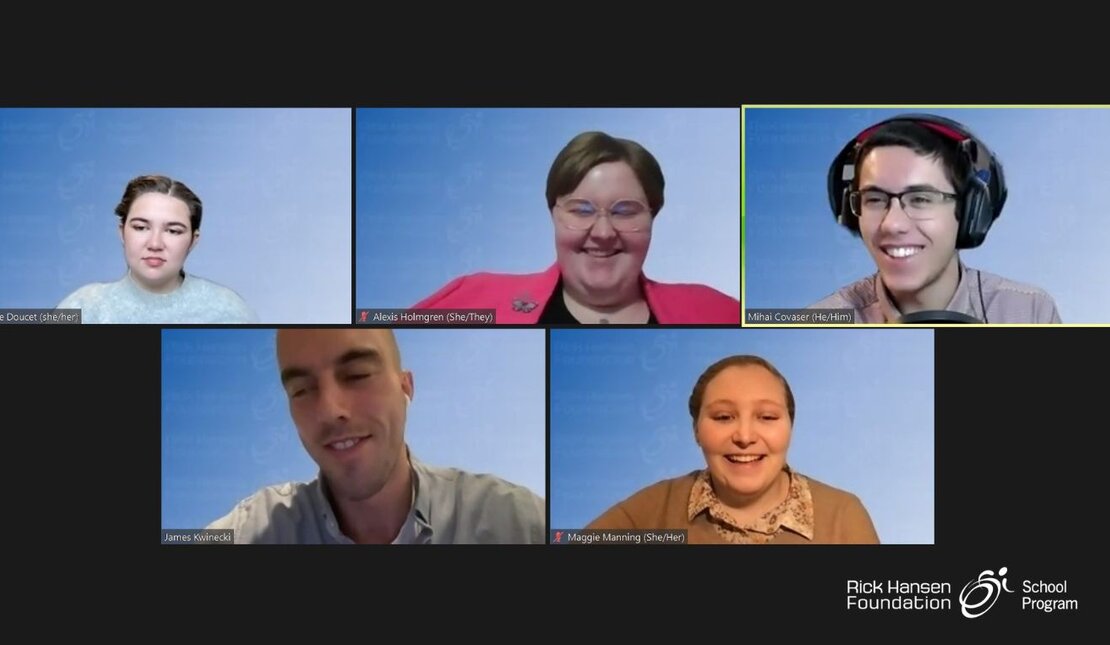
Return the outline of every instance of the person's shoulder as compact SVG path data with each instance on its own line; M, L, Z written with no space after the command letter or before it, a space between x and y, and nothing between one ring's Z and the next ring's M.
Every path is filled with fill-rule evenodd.
M543 499L528 488L493 474L474 472L454 467L433 466L421 463L420 467L440 486L445 485L453 488L457 496L463 497L471 501L478 500L482 503L505 508L522 509L528 512L543 511Z
M846 308L860 310L872 305L877 301L875 286L876 275L872 274L840 288L816 302L808 306L809 309L842 309Z
M740 301L713 287L698 283L676 282L661 282L644 276L644 283L649 303L659 309L660 322L668 322L662 318L672 318L676 323L711 324L740 324Z
M1011 279L981 269L970 269L977 272L977 281L981 283L983 291L993 300L998 297L1004 300L999 306L1006 313L1009 320L1001 320L996 322L1035 323L1061 323L1055 299L1045 289L1036 285ZM973 291L978 289L979 284L972 285Z
M286 482L264 487L237 503L230 512L209 524L206 529L232 529L235 544L244 544L271 541L274 535L295 533L294 527L302 522L311 521L311 506L308 500L313 483L297 482Z
M57 305L56 309L79 309L93 305L100 301L109 293L110 289L114 283L108 282L95 282L81 286L63 298L61 302Z
M493 474L469 471L460 468L435 466L419 463L424 479L434 491L433 495L440 500L450 498L448 506L464 513L470 519L480 518L480 535L470 536L481 541L512 543L546 543L546 505L544 499L529 488Z
M739 305L739 300L713 287L698 283L676 282L662 282L646 279L653 288L669 295L678 295L686 299L694 301L699 304L703 304L711 306L730 306Z
M245 304L245 300L233 289L214 280L196 275L190 275L189 277L191 288L204 291L207 295L216 297L231 302Z
M207 308L211 319L203 322L234 323L249 323L257 321L253 311L242 296L233 289L210 279L194 275L189 275L190 289Z
M836 487L806 475L801 474L808 485L815 505L819 504L827 508L835 508L857 504L862 505L860 498L855 494L846 490Z
M691 491L700 471L693 471L686 474L661 480L643 487L611 507L584 528L589 529L643 529L660 528L654 525L656 520L666 515L666 509L678 505L684 508L689 499Z
M454 307L463 308L481 306L495 299L497 294L513 291L543 278L549 272L515 273L482 271L465 274L451 280L433 293L412 306L413 309Z
M818 480L804 474L800 474L808 486L813 504L815 525L815 540L822 542L828 542L858 544L878 544L879 539L871 517L861 498L856 494Z

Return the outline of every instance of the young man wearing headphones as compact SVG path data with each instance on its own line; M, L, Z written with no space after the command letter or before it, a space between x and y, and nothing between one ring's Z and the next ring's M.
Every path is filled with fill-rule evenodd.
M1007 192L1001 163L979 139L960 123L934 115L906 114L882 121L857 135L834 160L828 175L829 201L838 222L862 238L878 269L876 273L836 291L810 308L853 309L858 323L1061 323L1054 300L1045 290L965 266L957 250L979 246L1005 204Z
M234 543L351 544L546 543L546 508L543 499L524 487L487 474L476 474L422 463L412 455L404 439L408 408L414 393L413 373L402 368L400 351L391 329L342 328L338 329L278 329L277 358L292 417L305 450L318 465L321 474L310 483L289 483L267 487L239 503L231 512L206 528L234 530Z

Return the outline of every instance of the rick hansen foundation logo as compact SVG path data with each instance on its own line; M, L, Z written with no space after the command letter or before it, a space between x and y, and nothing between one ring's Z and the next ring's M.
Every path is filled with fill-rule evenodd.
M959 600L962 614L967 618L972 619L980 617L992 608L1003 591L1010 593L1014 592L1006 586L1006 578L1007 568L1003 567L998 570L998 575L1001 579L996 578L994 572L988 569L981 572L977 578L967 583L960 593Z
M971 620L986 615L1004 595L1015 593L1007 580L1008 567L1000 567L997 572L991 569L984 570L964 585L957 595L951 583L938 581L872 580L847 580L847 606L848 610L899 610L922 611L951 610L958 606L962 615ZM1068 594L1067 580L1052 582L1023 580L1020 587L1022 594L1020 609L1047 613L1078 609L1078 599L1061 597Z

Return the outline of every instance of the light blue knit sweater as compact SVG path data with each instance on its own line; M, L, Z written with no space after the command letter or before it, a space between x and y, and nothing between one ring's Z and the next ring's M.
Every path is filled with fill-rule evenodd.
M69 295L58 305L57 309L81 309L82 324L99 323L137 323L166 324L189 323L211 324L256 322L255 315L242 298L232 290L209 280L187 274L179 288L167 294L152 293L138 286L128 273L119 281L108 283L93 283L81 287Z

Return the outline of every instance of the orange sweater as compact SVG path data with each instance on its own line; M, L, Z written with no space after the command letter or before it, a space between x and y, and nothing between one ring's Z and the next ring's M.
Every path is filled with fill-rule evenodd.
M614 506L588 525L585 529L639 529L643 530L684 529L688 531L687 539L689 544L725 543L703 511L691 521L687 514L691 491L700 471L695 471L686 475L658 482L641 490ZM781 529L769 543L775 544L879 544L879 539L869 514L857 496L807 477L813 501L814 515L814 537L812 541L789 530Z

